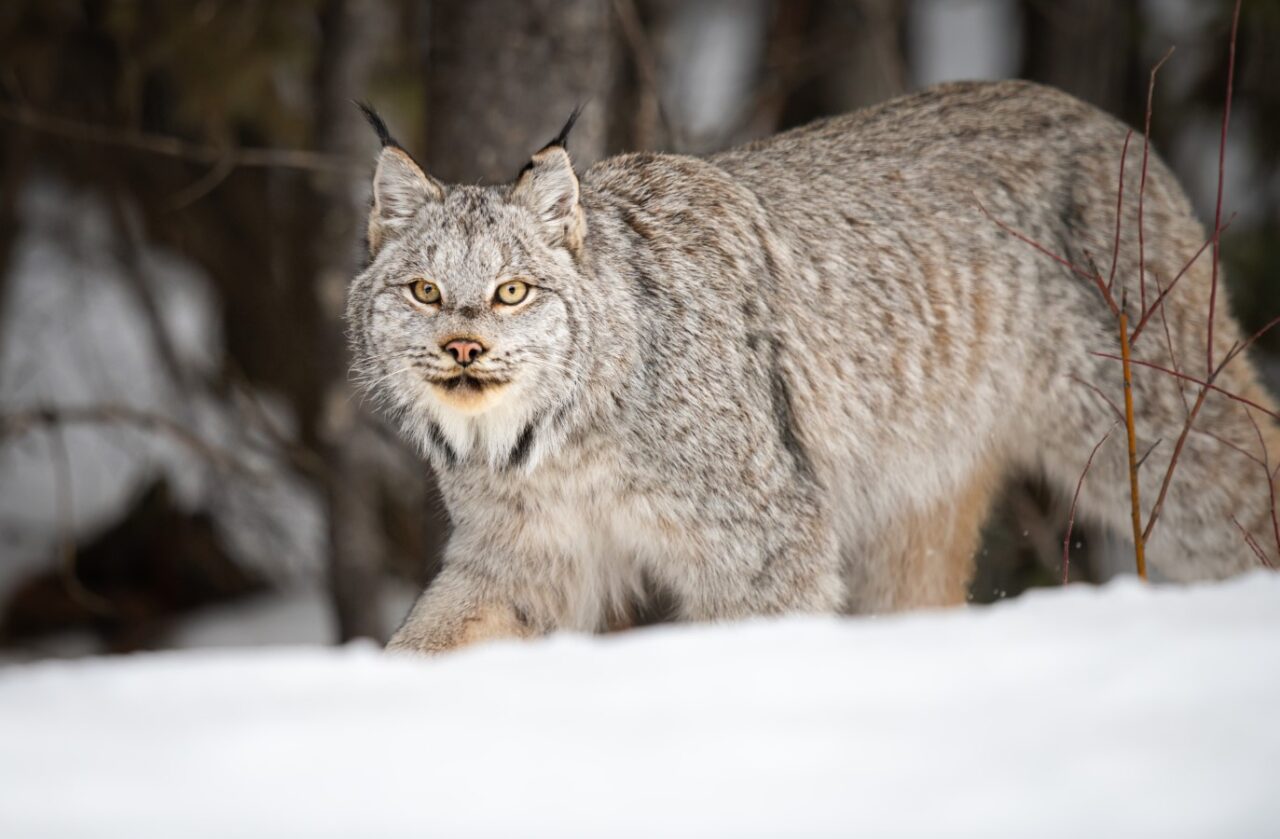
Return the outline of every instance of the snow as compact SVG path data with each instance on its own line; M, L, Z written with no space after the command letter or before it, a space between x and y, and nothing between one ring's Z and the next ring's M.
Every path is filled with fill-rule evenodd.
M665 627L600 638L561 636L525 644L501 643L434 659L384 656L372 647L197 651L15 666L0 672L0 835L18 837L691 836L1082 836L1275 836L1280 815L1274 776L1280 759L1280 576L1261 573L1220 584L1185 588L1144 586L1130 580L1033 594L995 606L877 619L793 618L732 625Z

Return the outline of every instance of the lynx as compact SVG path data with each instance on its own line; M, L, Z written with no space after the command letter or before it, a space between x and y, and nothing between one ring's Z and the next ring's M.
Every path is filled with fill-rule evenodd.
M1120 364L1094 353L1116 351L1114 318L1094 286L995 224L997 219L1081 266L1109 259L1116 233L1117 177L1126 130L1118 121L1060 92L1027 82L947 84L707 157L638 152L605 159L578 177L566 148L570 124L506 186L444 186L422 170L369 111L382 140L368 229L371 262L351 286L348 315L357 372L392 419L432 462L453 526L442 571L417 602L390 648L435 652L486 639L602 629L646 592L663 591L680 619L704 621L793 612L871 613L964 603L979 533L1000 482L1011 472L1033 472L1070 495L1096 442L1113 425L1122 387ZM1219 578L1259 564L1234 522L1264 545L1272 533L1266 475L1250 458L1260 439L1242 405L1213 394L1189 436L1147 553L1155 571L1172 580ZM1170 281L1207 238L1171 172L1153 156L1145 189L1146 293ZM1174 289L1133 353L1163 367L1204 365L1211 262L1206 252ZM1141 494L1149 514L1195 386L1139 365L1133 383L1140 451L1156 446L1140 469ZM1122 534L1130 526L1126 440L1122 430L1099 449L1079 501L1081 513ZM1141 296L1135 199L1122 209L1115 295L1135 305ZM1247 357L1224 370L1218 385L1270 408ZM1213 338L1219 359L1242 335L1220 299ZM1128 151L1126 194L1137 196L1141 143ZM1272 455L1280 457L1274 424L1257 414Z

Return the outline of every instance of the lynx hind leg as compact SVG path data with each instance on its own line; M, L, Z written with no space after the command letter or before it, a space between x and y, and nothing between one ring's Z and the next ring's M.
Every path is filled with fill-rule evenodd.
M1148 564L1157 572L1172 579L1184 581L1221 578L1261 567L1269 560L1258 558L1258 550L1274 564L1280 545L1272 517L1273 477L1280 462L1280 429L1268 414L1215 394L1208 397L1180 454L1161 513L1147 548ZM1218 385L1274 412L1275 402L1258 383L1248 359L1240 358L1218 378ZM1167 469L1172 443L1162 443L1158 450L1170 447L1151 469L1144 463L1140 480L1145 517L1149 517ZM1173 442L1184 424L1180 417L1177 423L1165 421L1166 439ZM1193 402L1199 391L1193 384L1187 391L1188 402Z
M1003 473L993 462L974 470L961 485L945 497L900 514L880 533L851 550L846 568L850 597L847 609L855 613L881 613L911 609L960 605L966 602L969 584L974 573L974 558L980 543L981 530L987 519Z
M1249 544L1250 539L1274 558L1280 550L1272 524L1270 478L1261 461L1280 466L1280 428L1264 413L1211 392L1185 441L1145 554L1150 571L1157 577L1185 581L1221 578L1264 565ZM1132 533L1126 430L1115 407L1108 406L1102 395L1078 382L1052 400L1056 422L1046 422L1041 449L1043 471L1060 492L1071 497L1095 445L1110 428L1108 440L1099 447L1081 489L1077 516L1100 522L1114 532L1127 536ZM1142 366L1132 368L1138 457L1150 451L1138 470L1143 526L1149 521L1187 415L1198 394L1199 386ZM1273 411L1275 402L1257 382L1248 358L1237 358L1216 381L1219 386ZM1093 368L1090 379L1102 394L1114 394L1113 403L1122 404L1123 386L1118 363ZM1170 363L1154 351L1155 340L1143 339L1143 356L1166 367Z
M1272 418L1254 408L1257 431L1243 405L1211 392L1186 439L1147 550L1148 565L1155 575L1178 580L1215 579L1262 565L1233 520L1260 546L1277 552L1270 511L1270 479L1253 459L1262 455L1260 432L1273 467L1280 462L1280 435ZM1078 514L1098 521L1119 535L1132 535L1126 432L1121 417L1123 386L1120 362L1094 353L1119 354L1117 331L1096 291L1072 277L1060 276L1074 295L1056 294L1042 321L1064 326L1063 337L1044 349L1051 367L1040 391L1035 429L1040 467L1058 491L1070 499L1095 444L1112 428L1108 441L1099 448L1081 492ZM1141 164L1141 143L1129 149L1114 297L1128 303L1131 329L1144 300L1150 303L1173 277L1186 273L1148 321L1132 351L1134 359L1203 378L1206 369L1207 321L1213 284L1212 258L1207 252L1183 269L1207 238L1171 172L1153 156L1146 188L1146 269L1140 270L1136 195ZM1198 385L1138 364L1132 370L1138 457L1150 451L1139 471L1142 521L1148 521L1188 413L1198 394ZM1083 213L1065 253L1080 265L1114 248L1116 179L1113 161L1100 159L1092 171L1082 170L1074 200ZM1250 360L1241 355L1224 370L1214 384L1273 411L1275 403L1262 389ZM1220 275L1214 330L1214 357L1217 364L1241 337Z

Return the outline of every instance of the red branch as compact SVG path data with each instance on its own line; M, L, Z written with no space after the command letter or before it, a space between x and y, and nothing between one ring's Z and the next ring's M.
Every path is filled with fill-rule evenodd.
M1115 423L1095 445L1089 455L1076 487L1070 507L1065 537L1063 544L1062 581L1064 585L1068 582L1069 568L1069 548L1079 496L1085 479L1090 469L1097 452L1110 436L1116 425Z
M1116 215L1112 258L1106 287L1109 295L1112 291L1118 262L1123 216L1124 178L1125 165L1127 160L1127 154L1133 134L1132 129L1128 129L1123 146L1119 170L1116 205Z
M1146 306L1145 281L1145 230L1144 223L1145 189L1147 179L1150 143L1150 136L1155 82L1157 73L1173 54L1175 48L1171 46L1150 72L1145 115L1142 165L1139 192L1138 215L1139 262L1140 284L1140 306L1145 314Z
M1234 220L1236 214L1232 213L1222 228L1208 238L1175 276L1168 286L1159 295L1150 307L1144 311L1131 336L1131 343L1137 340L1147 321L1159 305L1163 304L1165 297L1171 292L1177 283L1189 270L1199 258L1207 247L1215 243L1223 232L1228 228Z
M1068 268L1079 276L1093 282L1099 289L1113 314L1118 316L1119 308L1100 274L1096 271L1091 272L1081 268L1065 258L1055 253L1032 238L1024 234L993 216L979 200L978 205L982 213L1003 230L1063 266Z
M1274 568L1274 566L1268 559L1254 538L1239 522L1233 514L1229 518L1240 532L1246 544L1253 552L1260 562L1270 568Z
M1152 363L1136 359L1132 359L1130 363L1152 369L1195 383L1206 389L1219 393L1228 398L1257 409L1280 422L1280 414L1246 398L1215 385L1211 382ZM1113 354L1094 351L1092 355L1118 361L1122 361L1121 357Z
M1092 383L1074 374L1069 374L1069 378L1076 382L1089 388L1093 391L1108 404L1116 415L1118 420L1123 421L1124 415L1122 411L1110 397L1105 394L1101 389Z
M1225 154L1233 93L1236 49L1241 0L1236 0L1233 11L1230 41L1227 85L1220 139L1218 162L1218 174L1214 230L1220 230L1222 209L1225 165ZM1212 255L1213 260L1207 331L1206 364L1206 376L1214 369L1213 358L1213 344L1216 297L1219 275L1220 251L1219 237L1215 235Z
M1273 534L1277 548L1277 555L1280 556L1280 519L1277 515L1274 476L1269 464L1269 452L1260 428L1252 413L1246 409L1245 411L1255 431L1262 454L1262 463L1264 475L1267 482L1269 497L1269 512L1273 527Z

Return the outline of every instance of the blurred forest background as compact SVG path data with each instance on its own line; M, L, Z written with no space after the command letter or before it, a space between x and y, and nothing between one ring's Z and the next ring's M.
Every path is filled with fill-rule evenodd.
M350 100L370 100L429 171L448 181L508 181L580 101L588 104L571 145L579 169L608 154L637 148L703 153L948 79L1021 77L1056 85L1141 128L1149 70L1170 45L1178 47L1156 86L1152 142L1181 176L1203 220L1211 220L1231 9L1227 0L168 0L4 0L0 5L0 644L7 659L151 648L384 638L433 571L447 525L426 466L363 406L348 382L341 315L346 285L363 258L361 233L376 142ZM1244 0L1238 49L1235 104L1227 155L1226 210L1238 213L1223 243L1234 307L1253 329L1280 310L1280 1ZM986 602L1057 578L1066 506L1030 481L1011 484L988 531L972 596ZM1073 554L1073 577L1101 581L1128 565L1128 549L1086 529ZM1274 371L1275 340L1257 350L1265 370Z

